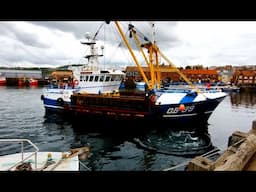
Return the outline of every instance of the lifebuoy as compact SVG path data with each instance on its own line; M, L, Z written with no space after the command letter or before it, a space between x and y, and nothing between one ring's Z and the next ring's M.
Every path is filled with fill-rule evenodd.
M74 80L74 84L75 86L79 84L79 81L78 80Z
M57 100L57 104L61 106L65 105L64 104L64 100L62 98L58 98Z

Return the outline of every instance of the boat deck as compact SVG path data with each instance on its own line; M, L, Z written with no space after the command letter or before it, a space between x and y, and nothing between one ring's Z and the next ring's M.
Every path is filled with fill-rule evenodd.
M82 114L88 113L109 115L116 116L132 116L143 117L150 114L150 107L152 107L151 103L148 97L141 95L126 95L104 94L106 95L100 94L74 94L71 99L71 105L66 108L67 111L72 111L78 113L84 113Z
M37 152L37 159L35 162L35 156L30 155L34 154L31 152L25 152L27 153L23 153L25 159L27 156L32 156L31 157L26 160L25 163L30 163L32 170L47 171L78 171L79 169L79 161L78 156L75 156L71 158L65 159L63 162L62 156L63 152ZM0 171L13 171L18 170L16 165L15 167L14 165L21 161L21 157L22 158L20 153L16 153L16 154L7 155L3 156L0 156ZM51 154L51 159L49 162L48 155L49 154Z

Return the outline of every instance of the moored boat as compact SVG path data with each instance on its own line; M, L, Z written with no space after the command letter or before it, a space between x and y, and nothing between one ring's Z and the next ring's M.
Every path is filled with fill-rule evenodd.
M50 151L44 152L39 151L38 147L28 139L0 139L0 144L7 143L11 145L17 144L15 145L20 144L20 153L14 153L0 156L0 171L79 171L79 156L85 158L86 158L89 152L89 147L85 147L74 149L69 150L71 151L65 152L54 152ZM32 152L25 151L25 145L33 148L35 150Z
M124 93L118 94L97 95L89 94L73 94L71 98L71 105L63 105L65 112L75 116L86 116L90 115L97 116L107 116L116 120L129 119L140 119L163 120L167 120L174 123L205 123L218 105L226 96L226 93L220 91L216 92L210 92L199 93L189 90L184 90L179 92L170 90L160 90L153 93L146 93L138 95L125 95Z
M29 79L23 78L19 78L18 81L18 86L38 86L38 80L36 79L31 78Z
M0 85L6 85L6 78L4 76L0 76Z
M166 120L170 122L185 123L189 123L193 122L198 123L206 123L210 116L219 104L219 103L228 95L220 90L209 90L211 89L200 90L191 83L160 50L154 41L149 41L148 37L142 37L147 42L143 44L139 41L134 25L129 24L130 37L134 37L135 41L147 64L150 70L150 80L144 73L135 55L118 22L115 22L116 26L132 57L139 70L147 88L144 93L137 95L128 95L124 93L119 93L112 89L111 92L92 91L92 93L79 91L72 94L70 100L67 102L60 100L61 106L64 112L76 116L107 116L115 119L142 118ZM177 73L190 85L189 89L172 90L172 89L165 90L161 88L160 79L159 56L172 66L171 71ZM86 78L83 77L80 81L84 79L93 85L93 80L97 77L91 77L87 74ZM142 48L146 48L149 54L149 58L147 58ZM99 75L97 79L101 79Z
M30 79L29 80L29 86L38 86L38 80L32 78Z

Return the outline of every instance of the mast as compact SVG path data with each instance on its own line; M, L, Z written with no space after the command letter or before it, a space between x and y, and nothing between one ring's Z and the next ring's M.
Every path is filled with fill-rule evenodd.
M118 31L120 34L130 53L141 74L143 78L143 79L148 86L149 84L149 82L145 74L138 61L135 55L132 50L130 45L123 32L118 22L116 21L115 20L115 24L118 30ZM149 88L151 88L150 86Z
M156 43L155 38L155 26L154 22L151 22L152 34L152 41L154 45Z
M155 37L154 38L155 35L154 24L152 24L152 36L153 42L150 42L144 35L144 40L145 40L149 42L142 44L140 42L138 36L135 30L134 31L134 26L130 24L129 27L130 32L130 36L134 37L136 44L143 56L149 68L151 77L151 82L148 80L136 57L135 56L128 41L127 40L119 24L116 20L115 22L115 26L116 25L119 32L129 51L132 56L134 61L138 68L141 75L142 75L143 79L148 86L149 90L153 90L157 85L157 89L160 89L160 84L161 76L160 78L161 73L161 69L160 69L158 60L159 56L159 53L163 58L164 60L168 62L171 67L172 65L172 69L168 70L168 71L177 73L193 88L199 93L201 91L193 85L191 81L170 61L160 50L156 44ZM145 54L142 49L142 47L146 48L148 50L149 54L149 59L146 58Z
M80 43L86 45L90 47L90 54L86 55L85 58L88 59L88 65L89 69L93 71L95 70L99 70L99 66L97 65L99 65L98 58L99 57L103 56L103 54L99 55L98 52L98 50L96 46L95 48L96 43L95 38L94 36L93 40L88 32L85 34L85 38L88 40L86 42L82 42ZM101 47L102 51L104 47Z
M132 50L130 45L123 32L118 22L116 20L115 22L116 26L120 34L130 53L133 58L134 61L139 70L139 71L142 76L144 81L147 85L149 89L149 90L153 90L155 87L156 80L154 68L154 63L153 54L155 54L155 57L158 58L157 55L157 49L158 49L155 45L150 42L145 44L141 44L138 37L133 25L129 24L129 29L131 34L134 38L137 46L141 52L150 70L151 80L149 81L145 74L136 57ZM146 58L145 54L142 49L142 47L144 47L148 49L149 53L149 59ZM159 80L157 87L159 90L160 88L160 82ZM143 39L147 39L146 37Z
M153 56L156 56L152 59L155 59L156 74L154 73L157 85L156 83L156 85L159 90L161 86L161 74L159 70L159 62L158 58L159 60L158 53L159 49L156 44L155 35L156 34L155 29L155 23L153 22L151 23L152 33L152 38L153 46L156 48L154 53L156 54Z

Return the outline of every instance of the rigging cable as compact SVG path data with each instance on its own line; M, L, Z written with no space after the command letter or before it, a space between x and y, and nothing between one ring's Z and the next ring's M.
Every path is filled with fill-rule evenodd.
M104 37L103 45L105 49L105 41L106 41L105 36L106 38L105 33L106 27L104 24L103 34L104 32ZM103 56L103 68L105 71L105 56ZM102 55L103 55L106 55L105 54L105 50L104 53L104 54L103 53L103 51L104 49L103 48L102 50Z
M117 42L119 42L117 46L113 52L113 53L108 61L109 64L111 61L111 60L117 52L117 49L121 47L122 45L122 40L120 36L118 34L119 40L118 39L116 33L117 35L117 31L113 29L113 26L110 27L112 27L111 30L112 30ZM127 57L127 53L122 49L121 50L128 59L128 63L130 63L132 65L131 59L128 55ZM126 34L126 36L128 32L127 30Z
M100 30L103 26L105 23L106 22L103 22L95 33L94 38L93 36L93 40L96 40L96 36L97 36Z

